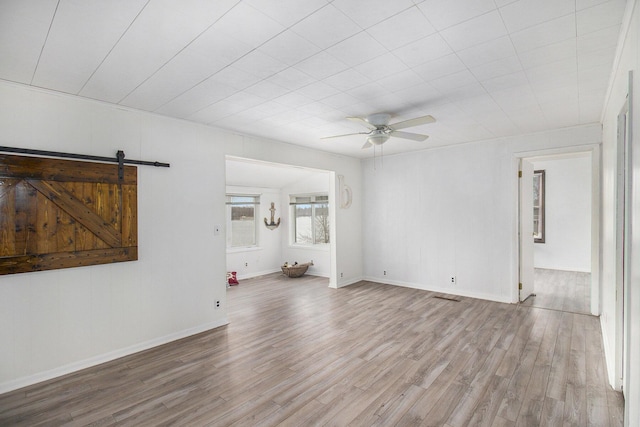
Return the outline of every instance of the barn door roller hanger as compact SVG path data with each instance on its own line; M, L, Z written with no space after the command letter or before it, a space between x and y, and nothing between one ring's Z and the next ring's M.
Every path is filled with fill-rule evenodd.
M18 148L12 147L0 146L0 152L4 152L24 154L63 158L98 161L107 162L118 163L118 174L119 180L124 180L124 164L130 164L150 166L161 167L170 167L170 163L163 163L155 161L148 161L125 159L124 151L120 150L117 153L115 158L99 156L80 154L59 152L42 150Z

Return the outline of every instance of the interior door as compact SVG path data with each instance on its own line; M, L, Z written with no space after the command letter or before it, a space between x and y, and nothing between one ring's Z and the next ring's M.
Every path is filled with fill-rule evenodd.
M521 158L519 178L519 302L523 301L533 294L534 259L533 250L534 241L533 232L533 163Z

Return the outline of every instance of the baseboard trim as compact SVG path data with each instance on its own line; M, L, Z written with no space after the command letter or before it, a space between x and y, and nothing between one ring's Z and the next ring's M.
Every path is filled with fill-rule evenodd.
M278 272L282 272L281 271L280 267L275 269L270 269L258 272L251 273L245 274L239 275L241 274L237 274L237 278L238 280L242 280L249 279L266 275Z
M360 277L359 278L349 279L343 282L338 283L337 288L341 288L349 286L362 281L364 280L366 280Z
M223 326L229 323L226 317L216 321L201 325L147 341L113 351L86 359L78 361L45 371L8 381L0 384L0 394L16 390L28 386L59 377L87 368L107 362L136 353L193 335Z
M378 277L365 276L362 280L378 283L411 288L434 292L442 293L464 297L467 297L503 303L512 303L509 297L501 297L489 294L485 294L480 292L473 292L445 287L430 286L428 285L409 282L391 280L376 278Z

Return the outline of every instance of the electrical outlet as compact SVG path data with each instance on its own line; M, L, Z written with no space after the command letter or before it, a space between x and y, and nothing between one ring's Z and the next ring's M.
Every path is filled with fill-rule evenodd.
M451 276L450 278L450 282L451 284L455 284L456 282L456 278L455 276Z
M220 300L216 300L215 304L215 308L220 308Z
M341 279L343 277L343 273L341 271L340 275Z
M248 267L248 262L245 262L245 267Z
M385 275L387 275L387 271L385 271L387 270L383 271L383 275L387 276Z

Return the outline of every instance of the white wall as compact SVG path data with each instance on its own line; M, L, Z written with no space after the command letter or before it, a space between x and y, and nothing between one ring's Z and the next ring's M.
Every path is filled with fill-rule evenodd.
M615 196L617 140L617 116L625 102L628 91L629 70L633 72L634 87L632 95L632 171L631 231L627 237L631 242L631 273L630 282L625 294L627 304L626 311L628 315L627 335L628 347L627 360L629 369L624 391L627 404L625 408L625 425L632 426L640 425L640 379L640 264L638 260L640 256L640 153L638 141L640 134L640 9L636 0L628 0L623 31L609 96L606 100L603 124L603 197L602 260L602 314L601 319L609 379L612 384L616 383L615 373L616 351L616 321L618 312L616 305L616 273Z
M227 323L225 273L225 235L214 236L214 224L225 224L225 155L235 156L329 170L344 175L356 195L351 209L338 211L336 221L337 237L336 266L346 273L331 284L339 287L361 278L361 238L360 165L358 160L276 142L233 134L196 124L9 83L0 82L0 145L111 156L122 148L128 158L171 162L171 169L139 167L138 209L139 231L139 260L134 262L4 276L0 276L0 393L118 357L158 344ZM215 300L221 300L221 309L214 309Z
M284 223L274 230L267 229L264 223L264 218L270 221L271 212L269 210L273 201L275 209L275 222L280 217L283 211L283 206L280 199L281 195L279 189L275 189L252 187L241 187L227 186L227 194L243 194L260 195L260 202L259 211L256 217L257 225L257 234L258 244L256 248L245 249L237 248L227 248L227 271L236 271L238 279L245 279L279 271L282 263L282 247L281 243L283 236L286 237L286 227Z
M545 170L545 243L534 243L534 266L538 268L586 272L591 272L591 205L592 201L591 176L591 157L588 153L577 157L553 159L533 162L535 170Z
M372 158L363 161L364 206L363 233L364 274L368 279L400 285L513 303L517 297L517 164L516 157L543 150L597 145L601 138L600 125L587 125L555 131L433 149L385 157L383 166L374 170ZM451 276L456 277L456 283L451 283Z

